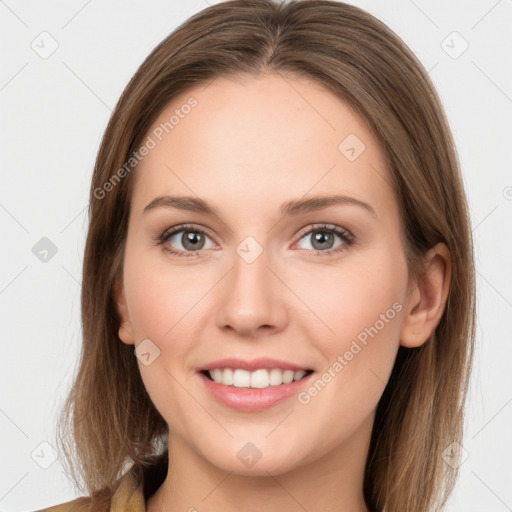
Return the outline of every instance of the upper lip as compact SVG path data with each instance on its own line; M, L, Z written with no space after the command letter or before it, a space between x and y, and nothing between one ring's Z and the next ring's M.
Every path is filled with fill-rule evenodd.
M237 358L226 358L214 361L199 368L198 371L228 368L237 369L242 369L248 371L253 371L259 369L270 369L275 368L298 371L303 370L308 370L307 367L276 359L264 357L249 360L245 360Z

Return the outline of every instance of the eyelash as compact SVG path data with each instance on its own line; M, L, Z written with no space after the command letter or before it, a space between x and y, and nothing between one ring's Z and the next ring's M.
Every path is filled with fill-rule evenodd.
M330 224L319 224L300 234L299 240L316 231L325 232L331 232L339 236L344 243L335 248L324 251L304 249L301 250L312 252L315 256L328 256L345 250L347 246L351 246L355 243L355 238L349 231ZM157 240L157 245L162 245L165 251L177 256L191 257L195 257L199 251L186 251L176 250L164 245L173 235L182 231L187 231L204 234L209 237L207 232L195 225L189 224L183 224L168 229L161 234Z

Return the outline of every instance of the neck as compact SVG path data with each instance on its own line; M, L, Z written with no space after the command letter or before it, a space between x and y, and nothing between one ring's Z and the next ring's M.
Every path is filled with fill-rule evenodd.
M373 415L342 445L309 463L283 473L276 473L265 476L242 475L220 469L193 450L175 432L169 431L169 464L167 477L156 493L148 499L147 512L164 512L206 510L210 512L228 512L242 510L246 512L259 512L263 510L270 512L295 512L301 509L310 512L332 510L339 512L369 512L363 497L363 486L364 472L373 422Z

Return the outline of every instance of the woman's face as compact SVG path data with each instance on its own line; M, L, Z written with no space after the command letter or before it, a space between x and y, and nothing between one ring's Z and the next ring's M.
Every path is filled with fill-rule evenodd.
M408 291L408 276L397 203L381 146L360 117L343 101L314 81L271 74L241 80L217 79L181 94L162 112L144 139L148 150L135 173L121 291L117 297L124 322L119 331L123 342L136 345L140 372L150 397L170 428L170 436L203 460L225 470L249 474L281 473L330 455L362 458L371 431L375 409L389 377L399 345ZM206 376L208 368L218 383Z

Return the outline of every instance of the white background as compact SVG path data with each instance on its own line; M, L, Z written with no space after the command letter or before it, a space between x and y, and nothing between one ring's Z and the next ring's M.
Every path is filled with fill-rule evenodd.
M101 138L111 112L128 81L150 51L180 23L209 4L204 0L109 2L75 0L66 2L0 0L0 120L1 132L0 227L1 231L0 290L1 339L0 378L0 511L30 511L73 499L77 495L57 460L46 469L41 468L52 461L52 443L57 412L70 385L80 348L79 294L82 257L87 223L86 205L92 169ZM512 267L511 263L512 179L512 0L453 1L399 0L388 1L360 0L349 2L368 10L390 26L413 50L430 73L445 106L457 144L470 206L475 239L478 276L478 338L464 446L469 456L461 468L461 476L447 510L471 512L512 510L512 378L511 365ZM42 237L48 237L59 251L44 264L32 253L32 248ZM51 39L40 35L45 30L59 43L56 52L44 60L31 47L32 42L50 48ZM464 47L464 40L470 45L464 53L453 59Z

